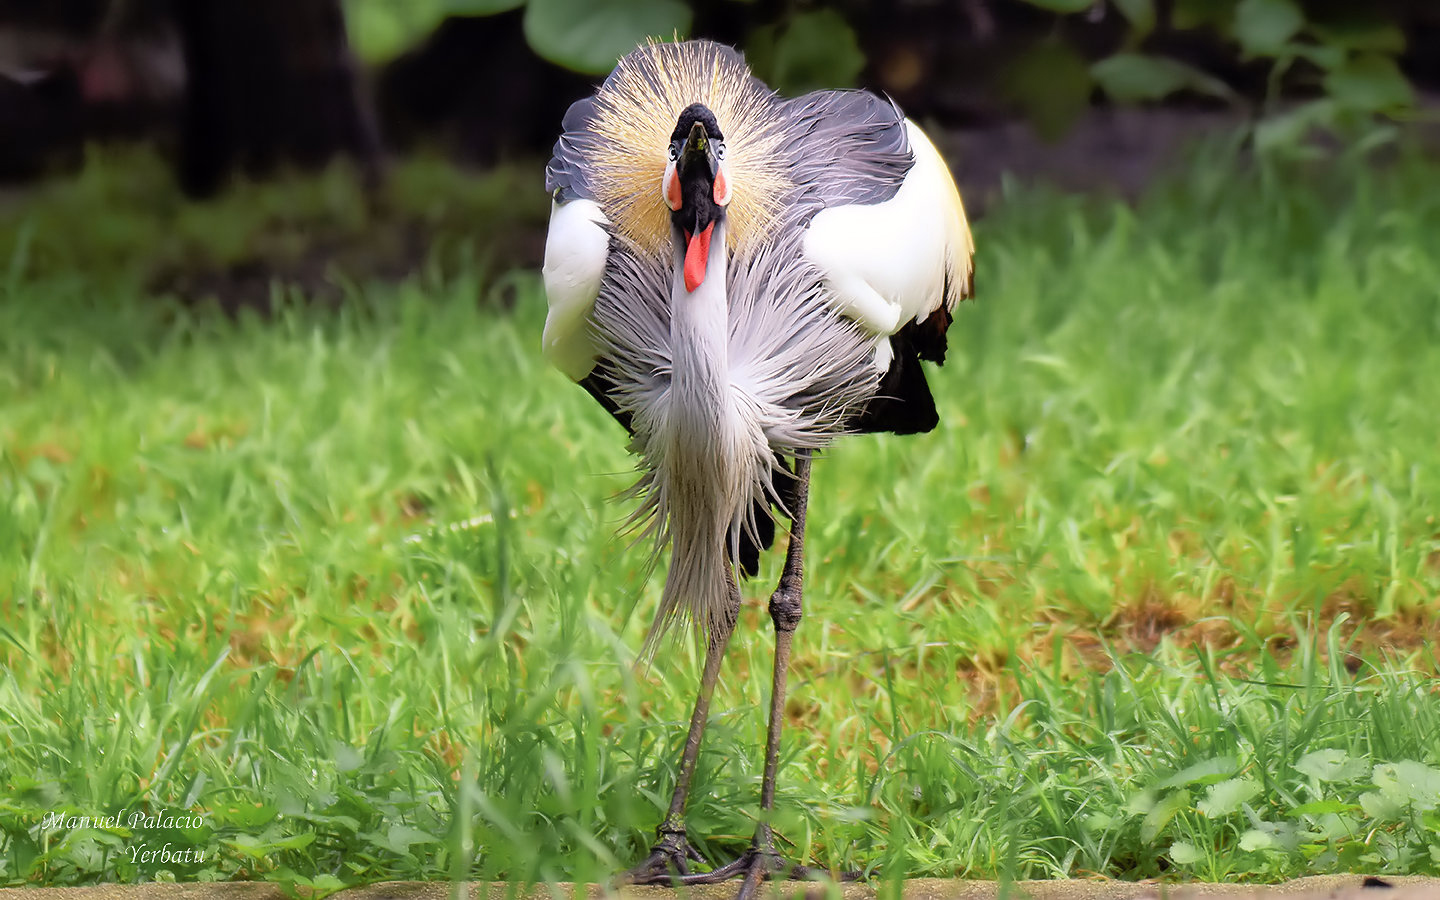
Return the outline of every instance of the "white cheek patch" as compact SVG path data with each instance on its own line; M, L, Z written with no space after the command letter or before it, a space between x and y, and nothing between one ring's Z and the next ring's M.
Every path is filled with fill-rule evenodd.
M669 208L678 212L682 204L682 195L680 185L676 176L676 163L672 161L667 164L662 180L662 197Z

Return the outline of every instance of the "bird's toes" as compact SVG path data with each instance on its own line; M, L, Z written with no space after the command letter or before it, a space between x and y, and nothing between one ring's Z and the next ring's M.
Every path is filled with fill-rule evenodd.
M612 882L617 886L621 885L670 884L682 880L691 874L689 862L707 862L693 847L682 830L681 832L662 832L660 838L652 848L648 857L636 866L616 876Z
M825 873L802 866L792 864L779 855L772 847L753 847L738 861L743 867L744 876L736 900L753 900L760 895L761 886L764 882L774 880L808 881L815 880L817 875L824 877ZM815 896L824 896L822 888ZM804 896L808 897L812 894L807 891Z

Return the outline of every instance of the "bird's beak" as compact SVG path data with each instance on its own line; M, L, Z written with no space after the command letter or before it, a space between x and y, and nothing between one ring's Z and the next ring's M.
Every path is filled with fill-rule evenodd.
M687 137L677 161L677 177L685 177L692 172L702 173L713 189L714 180L719 170L719 160L708 137L704 125L696 121ZM703 281L707 270L710 250L710 241L714 226L714 220L702 223L697 221L694 226L686 230L687 247L684 263L684 276L687 289L693 292Z
M703 164L704 168L699 170L706 172L712 180L718 167L718 160L702 123L695 122L683 146L677 165L678 174L684 175L689 171Z

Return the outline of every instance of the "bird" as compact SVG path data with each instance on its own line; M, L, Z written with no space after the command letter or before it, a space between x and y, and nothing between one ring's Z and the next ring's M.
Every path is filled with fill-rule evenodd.
M625 55L595 92L569 106L545 174L552 205L541 272L548 305L541 346L546 359L585 390L627 430L640 475L626 495L636 506L626 525L652 540L654 560L670 555L657 613L646 637L641 658L652 659L666 638L688 630L704 648L704 664L671 801L647 858L617 878L624 883L711 883L743 875L742 899L770 876L805 874L778 855L771 826L790 652L803 614L804 538L812 459L841 435L875 432L913 434L933 431L940 419L921 361L944 364L947 334L959 302L973 294L973 238L956 182L932 141L892 100L864 90L824 90L784 98L754 75L739 51L714 41L651 41ZM758 824L749 848L735 859L705 871L685 829L685 807L715 685L741 609L740 577L757 575L761 552L773 546L778 519L790 521L782 573L769 601L775 648Z

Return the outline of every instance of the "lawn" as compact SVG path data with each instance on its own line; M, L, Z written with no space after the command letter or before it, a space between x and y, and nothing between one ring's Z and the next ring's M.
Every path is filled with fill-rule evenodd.
M943 424L926 437L849 437L816 463L805 620L798 634L775 823L785 853L820 866L902 875L1274 880L1314 872L1440 873L1440 457L1434 408L1440 383L1440 166L1406 158L1381 171L1341 168L1270 177L1202 166L1132 205L1009 187L977 226L979 299L957 313L947 366L931 373ZM667 800L699 670L685 644L642 669L633 662L659 594L645 549L617 536L632 468L621 429L537 354L545 304L534 272L502 272L452 216L441 259L401 281L336 264L321 304L277 288L272 313L230 315L163 297L164 271L210 249L221 262L276 241L276 221L323 222L338 203L356 234L373 225L342 172L314 188L255 188L157 227L166 189L118 191L114 170L4 211L0 230L0 885L254 878L322 888L393 878L601 879L641 858ZM763 603L780 569L773 553L747 595L699 765L689 823L699 848L716 861L743 849L755 820L772 636ZM512 194L477 178L483 205Z

